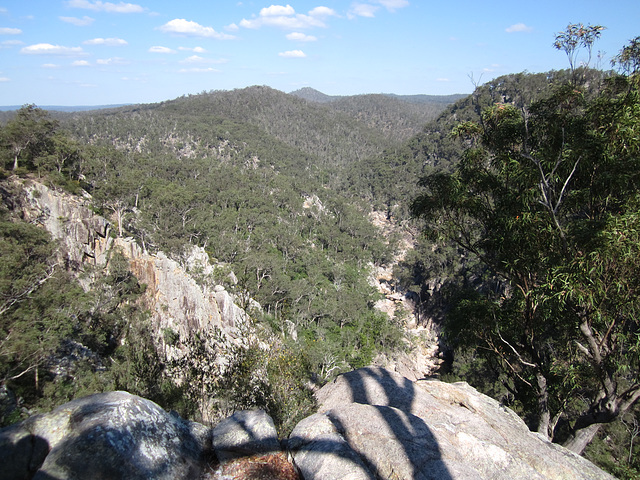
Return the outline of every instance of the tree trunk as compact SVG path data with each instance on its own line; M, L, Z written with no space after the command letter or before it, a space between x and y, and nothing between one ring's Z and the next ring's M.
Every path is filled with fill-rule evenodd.
M538 408L539 416L537 432L551 441L551 433L550 425L551 417L548 405L548 394L547 381L544 375L540 371L536 372L536 377L538 389Z
M566 448L577 454L581 455L586 447L592 440L598 432L601 426L601 424L594 423L575 432L563 445Z

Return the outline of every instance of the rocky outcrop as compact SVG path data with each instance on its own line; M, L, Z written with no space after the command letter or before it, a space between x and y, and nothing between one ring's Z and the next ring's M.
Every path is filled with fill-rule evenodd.
M130 239L117 238L113 244L113 248L118 249L129 260L131 271L146 288L142 301L150 313L150 320L157 334L156 342L163 345L164 353L170 356L175 354L170 345L166 345L162 333L169 330L176 333L184 340L192 337L197 333L213 336L217 330L222 333L229 339L238 339L237 324L242 322L247 317L233 310L230 314L228 303L233 303L230 297L224 299L227 303L222 303L223 311L228 314L223 317L217 297L218 293L200 285L176 261L169 258L162 252L152 255L143 251L139 245Z
M77 271L83 269L85 265L104 265L107 259L106 255L111 246L112 239L109 234L110 230L110 223L104 218L94 213L88 206L88 197L77 197L50 188L38 182L25 180L22 184L17 178L14 182L14 187L23 188L23 195L16 196L25 221L43 226L60 245L59 251L61 258L69 268Z
M111 251L120 251L129 261L131 270L140 282L147 286L142 301L149 313L156 344L160 352L170 358L186 354L166 344L164 332L171 331L172 335L186 341L196 333L212 336L220 332L225 341L238 343L239 339L238 327L247 322L248 316L244 310L235 304L235 298L222 287L203 282L197 283L187 270L198 270L205 276L211 274L214 268L203 249L196 247L187 255L186 268L162 252L152 254L143 249L132 238L117 238L110 234L111 226L108 220L94 213L90 206L90 196L78 197L53 189L33 180L22 180L15 178L12 187L23 192L19 195L10 195L15 201L14 209L19 209L25 221L43 226L60 245L59 252L60 259L71 271L82 272L91 267L105 267ZM83 280L87 286L90 278Z
M23 422L0 432L0 463L3 467L0 477L7 479L32 479L36 480L55 479L127 479L131 480L197 478L201 472L211 445L209 430L199 424L183 420L166 412L153 402L124 392L109 392L90 396L70 402L45 415L34 416Z
M318 391L319 411L296 425L282 452L270 418L262 411L238 412L211 429L165 412L152 402L121 392L98 394L68 403L48 414L36 416L0 431L0 479L188 479L201 477L210 480L254 478L298 479L294 468L286 460L287 453L305 480L437 479L441 480L514 479L541 480L610 480L614 479L583 458L532 433L515 413L463 383L450 384L426 380L414 382L385 369L369 367L344 374Z
M357 478L408 479L520 479L537 480L560 479L566 480L607 479L613 478L583 458L530 432L523 421L512 411L464 383L449 384L437 381L422 380L414 382L382 368L364 368L340 376L318 392L319 413L299 424L293 434L294 458L302 472L312 472L304 478L342 478L350 463ZM337 471L331 470L330 461L321 465L322 476L314 475L323 452L340 459L342 464Z

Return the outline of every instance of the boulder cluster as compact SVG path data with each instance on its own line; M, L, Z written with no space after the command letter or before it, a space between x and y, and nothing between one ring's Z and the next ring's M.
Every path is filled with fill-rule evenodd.
M0 431L0 478L48 480L79 479L280 479L284 480L307 479L445 479L609 479L613 478L583 458L532 433L515 413L464 383L448 384L434 380L411 381L386 369L369 367L343 374L317 392L318 412L300 422L287 439L278 439L272 419L263 411L240 411L212 427L185 420L150 401L124 392L101 393L72 401L47 414L38 415Z

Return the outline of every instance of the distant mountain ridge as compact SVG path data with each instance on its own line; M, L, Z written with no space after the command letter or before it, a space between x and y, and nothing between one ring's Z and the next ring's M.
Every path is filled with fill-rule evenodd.
M126 104L92 105L94 106L74 106L38 105L38 107L48 111L71 112L98 110L117 108L130 105L132 104L124 103ZM10 106L0 106L0 111L14 111L20 109L23 105L14 105Z
M460 99L468 96L468 94L434 95L421 94L409 95L402 95L386 93L376 94L363 94L347 96L335 95L328 95L321 92L310 87L305 87L288 93L306 100L321 103L326 103L352 97L358 97L366 95L380 95L395 98L409 103L422 104L441 104L446 105L454 103Z
M384 96L398 99L413 104L435 104L448 105L454 103L460 99L469 95L467 94L435 95L422 94L408 95L400 95L391 93L371 94L343 95L328 95L310 87L306 87L293 91L288 94L307 100L318 103L327 103L345 99L369 96ZM64 105L37 105L42 109L51 111L62 112L79 112L95 110L103 110L136 105L132 103L123 103L120 104L62 106ZM0 112L8 112L20 109L23 105L10 105L0 106Z

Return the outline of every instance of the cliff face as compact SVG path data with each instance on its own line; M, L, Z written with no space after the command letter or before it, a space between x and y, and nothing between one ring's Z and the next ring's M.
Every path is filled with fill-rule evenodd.
M70 271L79 272L91 271L89 267L105 267L111 251L119 251L129 260L131 272L147 287L141 300L148 311L158 350L166 356L174 357L186 354L166 344L163 332L170 330L185 340L193 337L196 333L212 336L214 332L221 332L223 341L240 342L238 329L248 318L247 314L234 303L234 297L221 286L198 284L185 268L161 252L151 254L143 250L132 238L116 238L111 234L112 228L108 220L94 213L90 208L90 197L81 198L51 189L40 183L28 180L14 180L12 187L23 192L17 198L15 208L19 208L25 221L43 226L60 245L59 252L60 259ZM194 247L187 262L193 268L206 273L213 269L204 250ZM81 281L87 286L91 276Z

